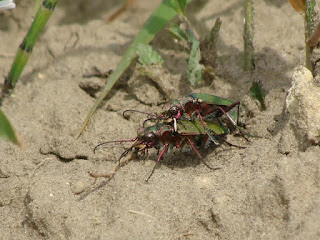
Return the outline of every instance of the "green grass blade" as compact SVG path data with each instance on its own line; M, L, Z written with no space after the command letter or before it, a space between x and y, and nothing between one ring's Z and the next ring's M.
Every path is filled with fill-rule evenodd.
M41 6L42 0L36 0L36 2L33 9L32 18L34 18L40 7Z
M51 15L58 0L44 0L41 5L28 32L18 50L16 54L15 58L8 76L5 80L3 87L3 93L6 94L9 90L13 89L19 78L29 58L36 40L46 23Z
M7 118L4 113L0 110L0 137L6 140L8 140L17 145L21 146L21 145L16 135L12 126Z
M102 101L106 96L110 90L118 80L122 74L136 57L136 48L138 44L147 44L154 38L156 34L166 26L177 14L177 13L173 7L174 3L178 0L163 0L159 6L155 10L146 22L138 33L133 41L127 50L124 54L120 62L114 72L110 76L107 82L100 95L91 109L81 127L77 136L78 138L85 128L91 117L95 111ZM191 0L186 1L189 3Z
M187 2L186 0L175 0L173 1L172 2L172 6L177 13L181 16L185 16L185 9Z

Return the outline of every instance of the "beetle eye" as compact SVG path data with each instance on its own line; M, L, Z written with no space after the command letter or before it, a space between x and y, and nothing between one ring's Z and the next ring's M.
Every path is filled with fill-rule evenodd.
M179 111L179 107L177 105L173 105L169 110L169 111L170 116L176 116L177 115Z
M144 141L147 142L152 142L155 138L155 134L152 132L147 133L144 137Z

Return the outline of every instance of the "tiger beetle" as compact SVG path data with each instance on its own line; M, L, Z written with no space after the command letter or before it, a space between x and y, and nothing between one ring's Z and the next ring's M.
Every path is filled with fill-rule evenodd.
M206 126L206 121L203 117L209 117L217 120L218 124L222 125L224 124L231 128L237 128L242 136L248 141L249 141L238 127L239 118L240 102L238 101L234 102L225 98L220 97L212 95L201 93L193 93L175 100L171 102L171 104L165 106L166 110L159 115L144 113L148 115L148 119L144 123L148 121L159 120L163 120L168 121L173 123L174 131L177 131L177 121L181 119L182 120L195 120L199 119L203 125L206 132L212 141L216 141L215 137ZM143 112L132 110L127 110L123 112L123 116L127 111L133 111L143 113ZM236 107L237 107L237 111L230 111ZM223 116L226 119L222 119Z
M169 146L173 146L177 148L183 147L187 142L199 159L209 168L213 170L220 169L218 168L213 168L203 161L201 154L198 151L194 143L195 137L204 136L204 142L206 142L208 138L207 132L201 121L197 120L196 121L182 120L177 121L177 132L171 124L165 123L159 123L145 128L141 128L138 130L137 137L129 140L122 140L110 141L101 143L94 148L94 154L97 148L105 144L116 142L133 142L132 146L126 149L121 155L118 161L120 167L120 160L130 152L141 152L143 155L148 154L148 148L156 148L158 151L158 155L157 162L151 173L145 181L148 181L165 152L167 152ZM212 122L205 122L207 129L218 139L220 139L232 146L234 145L223 140L223 137L229 133L229 129L223 126L218 125ZM89 173L93 178L102 177L110 178L110 174L105 174L107 175Z

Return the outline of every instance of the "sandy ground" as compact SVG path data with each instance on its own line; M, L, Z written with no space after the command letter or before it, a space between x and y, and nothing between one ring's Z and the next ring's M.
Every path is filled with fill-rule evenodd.
M165 31L153 41L153 46L163 56L168 73L162 79L160 92L158 84L136 75L133 67L124 75L95 114L84 134L76 140L75 135L98 94L94 90L103 86L106 80L98 78L85 79L82 75L95 67L105 71L115 68L122 54L141 26L160 1L137 0L126 12L109 25L104 20L120 3L116 1L82 1L76 5L69 1L59 2L53 15L35 47L31 58L11 98L5 101L2 108L12 122L24 143L24 151L5 141L0 141L0 239L283 239L320 239L319 157L320 151L317 140L308 143L309 138L299 138L300 123L286 113L296 111L294 107L284 112L287 96L296 67L304 63L304 34L302 17L294 11L287 1L256 1L256 26L255 31L256 69L255 73L244 73L242 68L243 41L242 36L243 13L241 0L212 1L198 1L189 8L191 19L199 35L204 36L213 25L216 18L221 17L222 25L218 42L219 68L215 78L192 89L186 79L186 55ZM229 142L247 147L243 149L222 146L205 154L207 163L222 168L214 172L206 167L189 151L170 150L148 183L144 182L154 165L157 151L151 151L147 160L132 161L120 169L112 180L98 179L95 183L86 171L109 171L128 144L111 144L93 154L94 146L103 141L134 138L145 117L134 113L128 120L120 116L124 109L137 109L150 112L160 112L159 103L166 101L165 95L175 98L192 92L203 92L241 101L246 111L244 118L247 124L246 132L260 137L252 137L250 144L239 137L229 136ZM16 51L30 23L31 7L25 2L18 2L17 9L0 18L0 73L3 79L8 73ZM267 111L260 111L258 103L249 97L249 90L252 80L262 80L267 93L266 99Z

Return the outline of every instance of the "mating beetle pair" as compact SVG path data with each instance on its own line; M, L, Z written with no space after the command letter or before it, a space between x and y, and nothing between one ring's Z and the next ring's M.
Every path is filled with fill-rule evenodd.
M119 160L131 151L140 152L145 155L149 148L155 148L160 152L157 159L159 163L166 150L171 146L178 148L182 147L186 142L190 146L202 162L209 168L214 169L206 164L203 160L195 145L195 139L202 136L205 143L209 137L217 146L225 136L237 126L239 118L239 110L240 102L233 102L227 99L211 95L198 93L194 93L175 100L169 105L165 106L166 109L160 115L148 114L149 118L144 121L158 121L152 126L140 128L136 138L129 140L121 140L102 143L96 146L94 151L101 145L112 142L133 142L132 146L124 151ZM232 111L236 106L238 111ZM148 181L154 170L154 169L147 179Z

